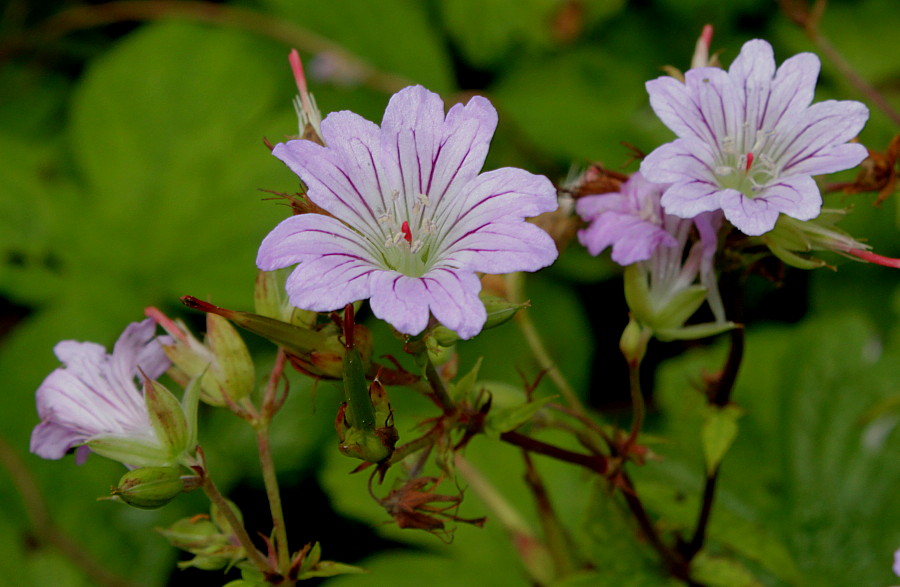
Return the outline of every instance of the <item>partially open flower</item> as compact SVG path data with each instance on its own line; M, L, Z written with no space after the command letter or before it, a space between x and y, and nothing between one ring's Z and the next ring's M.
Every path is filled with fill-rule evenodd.
M184 452L192 449L190 424L180 405L165 388L153 381L169 367L169 361L162 349L161 342L168 343L167 337L155 337L155 321L148 319L128 326L115 344L112 354L108 354L101 345L88 342L64 341L57 344L53 351L64 364L45 379L36 392L37 407L41 422L32 432L30 451L46 459L60 459L72 448L82 446L79 457L86 457L86 448L130 466L157 466L174 464ZM137 388L135 378L144 376L144 394Z

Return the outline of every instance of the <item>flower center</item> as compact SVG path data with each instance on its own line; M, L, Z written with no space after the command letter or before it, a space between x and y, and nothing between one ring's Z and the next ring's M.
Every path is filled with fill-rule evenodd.
M418 194L410 205L409 198L403 198L395 191L388 210L379 210L378 223L382 230L382 241L373 243L384 268L394 270L412 277L419 277L430 269L436 242L436 224L432 218L427 195Z
M755 197L775 179L779 176L780 168L767 153L772 150L774 131L756 131L754 143L750 144L750 134L745 122L743 132L737 139L727 135L722 141L721 147L714 169L714 174L719 186L726 189L736 189L751 198Z

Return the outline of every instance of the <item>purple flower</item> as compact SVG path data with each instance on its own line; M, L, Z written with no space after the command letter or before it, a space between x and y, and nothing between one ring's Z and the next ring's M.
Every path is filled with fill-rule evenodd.
M857 135L868 119L868 110L860 102L831 100L810 105L821 62L815 55L806 52L786 60L776 72L772 47L764 40L753 40L746 43L728 71L708 66L687 70L684 83L667 76L646 83L651 105L659 117L679 138L654 150L642 163L641 172L651 181L672 184L661 199L665 212L689 219L703 212L721 209L732 224L748 235L759 235L773 229L780 212L803 221L817 217L823 200L812 176L853 168L868 155L863 145L846 143Z
M660 205L661 194L669 186L648 181L637 171L621 187L621 192L583 196L576 201L576 210L583 219L591 224L578 232L578 239L592 255L598 255L607 247L612 246L612 260L623 266L648 259L659 246L674 247L677 243L676 238L665 229L664 222L665 216Z
M467 339L481 331L487 315L478 295L481 285L476 272L495 273L536 270L553 262L558 254L550 236L524 219L557 208L554 186L544 177L509 167L480 174L497 121L497 113L488 100L475 96L465 106L457 104L445 115L441 97L419 86L405 88L391 98L380 127L347 110L330 114L320 125L327 147L300 139L277 145L272 152L300 176L308 188L308 198L331 215L304 214L285 219L263 240L256 263L265 271L298 264L285 286L294 307L315 311L331 311L368 297L373 313L405 334L418 334L427 327L430 314L445 326Z
M900 576L900 548L894 553L894 561L893 570L896 575Z
M151 318L128 326L115 344L112 354L108 354L102 345L89 342L63 341L56 345L54 352L63 365L52 372L42 383L36 392L37 410L42 422L34 428L31 439L31 452L48 459L60 459L73 447L95 440L119 439L131 445L141 445L151 453L166 454L168 450L159 440L150 419L143 394L134 383L140 369L151 380L159 376L171 365L155 335L156 324ZM133 466L144 463L125 461ZM87 456L85 451L79 451L79 457Z

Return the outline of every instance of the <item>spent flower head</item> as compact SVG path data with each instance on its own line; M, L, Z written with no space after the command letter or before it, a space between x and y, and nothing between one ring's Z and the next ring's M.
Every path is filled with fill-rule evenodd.
M803 221L817 217L823 201L813 176L852 168L866 158L867 151L862 145L847 142L855 137L868 119L868 109L859 102L830 100L811 105L820 65L818 57L806 52L787 59L776 71L772 46L764 40L747 41L727 72L716 67L697 67L686 72L684 82L665 76L646 83L652 108L661 119L679 138L656 149L642 162L641 171L651 181L671 184L661 199L667 213L690 219L702 212L722 210L729 221L747 235L760 235L772 229L781 213Z
M171 365L161 345L171 343L168 338L155 336L156 324L151 318L128 326L115 344L112 354L108 354L102 345L90 342L62 341L53 350L63 365L52 372L42 383L36 392L37 408L41 421L34 429L31 439L31 452L48 459L60 459L72 448L79 446L131 466L152 466L173 464L183 452L191 449L193 440L188 418L177 400L163 387L154 381ZM136 385L136 378L144 378L144 393ZM79 450L79 458L86 457L86 450Z
M428 327L430 316L467 339L481 331L487 315L478 295L481 286L476 272L497 273L537 270L552 263L558 255L552 239L543 231L523 219L556 209L556 191L547 178L509 167L480 174L497 121L497 112L486 98L474 96L466 105L456 104L445 116L442 98L418 85L402 90L391 98L380 127L349 111L331 113L320 125L327 147L300 139L277 145L273 152L307 184L309 199L330 214L301 214L284 220L263 240L256 262L262 270L273 270L299 263L285 284L293 306L306 310L332 311L358 300L369 299L373 313L405 334L418 334Z

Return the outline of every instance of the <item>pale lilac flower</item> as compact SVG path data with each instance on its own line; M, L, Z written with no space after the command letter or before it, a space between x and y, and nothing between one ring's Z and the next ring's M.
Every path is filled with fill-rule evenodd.
M821 62L814 54L805 53L789 58L776 70L772 47L764 40L747 41L727 72L710 66L687 70L684 82L666 76L646 83L653 110L679 138L654 150L642 163L641 172L651 181L672 184L661 199L667 213L690 219L700 213L721 209L732 224L748 235L759 235L773 229L780 212L802 221L817 217L823 202L819 190L811 176L848 169L860 163L868 154L863 145L847 143L863 128L869 112L861 102L831 100L810 105Z
M151 318L128 326L115 344L112 354L108 354L102 345L90 342L62 341L55 346L54 352L63 365L46 377L36 392L37 410L42 422L32 431L31 452L48 459L60 459L72 448L94 440L119 440L130 445L141 445L151 453L167 454L168 450L158 438L151 423L143 394L136 386L135 378L139 376L139 368L150 380L159 377L171 364L155 334L156 324ZM82 447L78 457L86 457L86 447ZM131 465L144 464L139 462L125 462Z
M895 552L894 556L894 560L893 571L894 571L896 575L900 576L900 549L899 549Z
M551 237L523 219L556 209L555 189L547 179L515 168L504 168L480 174L498 118L490 102L480 96L452 107L445 117L441 97L419 86L404 89L391 98L380 127L347 110L330 114L320 125L327 148L301 139L277 145L272 152L300 176L308 188L308 198L331 215L304 214L285 219L263 240L256 263L262 270L274 270L299 263L285 284L292 304L301 309L329 312L368 297L373 313L405 334L418 334L426 328L430 315L465 339L479 333L487 317L478 295L481 285L476 272L495 273L536 270L552 263L558 255Z
M666 230L663 224L665 215L660 207L660 198L667 185L649 182L637 171L621 187L621 192L582 196L576 202L576 211L586 221L591 224L578 232L579 241L595 256L608 247L612 247L612 260L623 266L648 259L659 246L674 247L677 243L676 238Z

